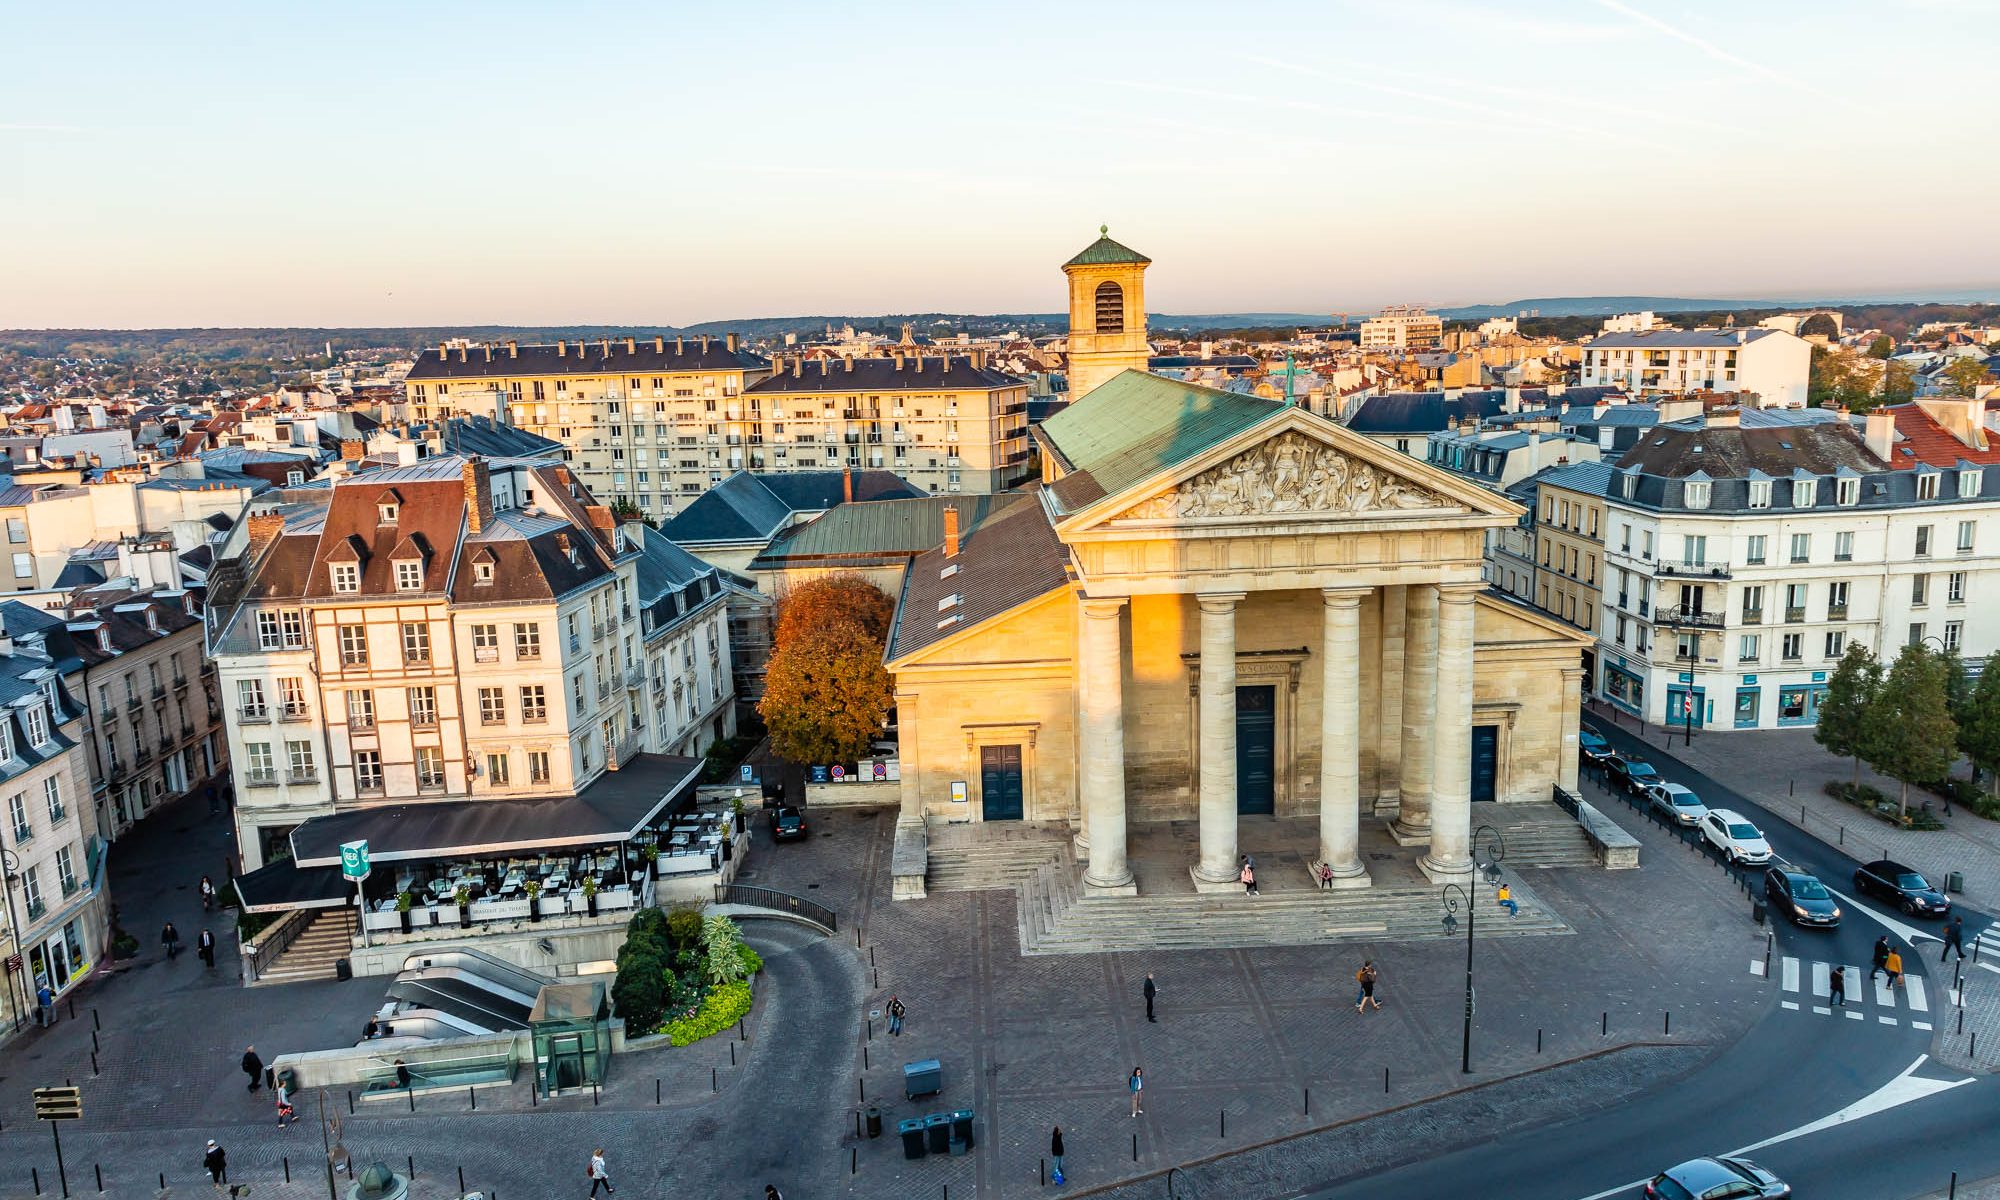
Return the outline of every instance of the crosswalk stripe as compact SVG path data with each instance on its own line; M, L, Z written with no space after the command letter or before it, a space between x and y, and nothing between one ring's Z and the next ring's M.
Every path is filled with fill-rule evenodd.
M1799 1010L1799 1004L1792 1001L1781 1001L1781 1006L1786 1009L1795 1011Z
M1765 965L1764 961L1757 959L1752 959L1750 968L1751 974L1762 977L1765 973Z
M1820 1015L1831 1015L1831 1007L1816 1005L1812 1008L1814 1013Z
M1830 968L1828 963L1816 961L1812 964L1813 972L1813 995L1822 998L1828 998L1831 994L1829 981L1830 977Z
M1800 969L1800 963L1796 957L1785 956L1782 961L1783 972L1782 987L1785 992L1795 992L1799 991Z
M1896 1019L1888 1016L1878 1016L1878 1021L1883 1024L1891 1025L1892 1026L1897 1024Z
M1929 1011L1925 986L1923 979L1917 976L1912 975L1905 977L1905 986L1907 991L1909 1007L1915 1012L1925 1012Z
M1887 982L1888 977L1886 973L1873 979L1874 987L1875 1003L1881 1007L1894 1007L1894 1000L1893 993Z
M1911 1024L1913 1028L1922 1031L1930 1031L1932 1027L1931 1023L1915 1021L1913 1020Z
M1859 1021L1865 1019L1861 1012L1849 1010L1844 1014L1850 1019Z

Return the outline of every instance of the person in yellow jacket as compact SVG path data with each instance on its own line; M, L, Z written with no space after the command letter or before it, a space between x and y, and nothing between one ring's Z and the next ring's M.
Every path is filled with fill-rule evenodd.
M1892 947L1883 966L1889 977L1888 986L1892 989L1901 985L1903 974L1903 962L1899 951Z

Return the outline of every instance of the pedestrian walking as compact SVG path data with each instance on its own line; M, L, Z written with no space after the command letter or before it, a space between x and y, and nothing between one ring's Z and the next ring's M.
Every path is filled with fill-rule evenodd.
M255 1051L254 1046L249 1046L246 1050L240 1062L241 1068L249 1078L247 1090L254 1093L262 1086L262 1078L265 1064Z
M197 951L206 968L212 970L215 966L215 939L212 931L204 928L198 936Z
M291 1101L290 1086L281 1079L277 1085L276 1096L277 1126L282 1129L289 1128L297 1119L294 1107Z
M36 1018L38 1023L44 1027L52 1025L56 1018L56 1010L54 1004L54 994L47 984L43 983L36 992L37 1004Z
M214 885L209 876L205 875L200 880L199 889L205 913L214 911L217 895Z
M607 1195L612 1194L615 1190L610 1182L604 1156L604 1151L601 1147L593 1150L587 1169L587 1173L592 1182L590 1197L595 1197L601 1185Z
M1947 956L1955 949L1961 962L1967 957L1963 947L1963 919L1961 915L1955 915L1952 920L1943 930L1943 952L1940 958L1940 963L1944 962Z
M1879 937L1873 948L1872 955L1872 965L1869 978L1872 983L1877 973L1884 970L1891 951L1887 935Z
M889 1031L891 1035L899 1036L902 1030L904 1020L907 1011L906 1007L897 996L893 995L886 1008L889 1020Z
M1052 1162L1052 1182L1059 1185L1065 1182L1063 1169L1064 1153L1064 1138L1060 1126L1055 1126L1052 1130L1050 1145L1050 1155Z
M398 1058L393 1061L398 1089L409 1091L412 1085L412 1078L409 1069L404 1060Z
M160 939L167 957L171 960L176 957L179 949L180 937L176 928L172 922L168 921L164 926L161 933Z
M1141 1102L1144 1083L1142 1068L1135 1066L1131 1074L1128 1078L1128 1088L1131 1098L1131 1115L1135 1117L1143 1113Z
M1240 880L1244 886L1246 895L1258 895L1254 868L1247 858L1240 872Z
M1903 974L1903 962L1899 951L1892 948L1889 952L1884 968L1889 978L1888 986L1892 989L1900 986Z
M1519 911L1519 903L1512 898L1511 889L1507 884L1502 883L1497 892L1496 898L1499 905L1508 909L1511 916L1518 917Z
M766 1185L764 1191L764 1200L784 1200L782 1195L775 1185Z
M1153 975L1149 972L1146 976L1142 989L1145 1003L1147 1021L1156 1023L1155 1010L1155 1002L1157 990Z
M1363 965L1357 972L1355 977L1358 985L1356 1009L1358 1013L1365 1011L1367 1006L1372 1005L1378 1010L1382 1007L1374 994L1379 975L1371 960L1365 960Z
M1831 968L1829 979L1830 997L1833 1005L1837 1007L1845 1007L1845 983L1844 970L1842 966L1836 965Z
M223 1188L226 1174L226 1155L215 1139L208 1139L206 1147L206 1151L202 1161L204 1167L210 1174L213 1186L219 1191Z

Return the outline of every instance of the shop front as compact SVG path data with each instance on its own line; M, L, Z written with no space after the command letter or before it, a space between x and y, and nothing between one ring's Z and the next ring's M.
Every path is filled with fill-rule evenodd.
M1818 718L1818 712L1825 699L1828 690L1824 682L1816 682L1781 685L1777 690L1777 724L1782 727L1816 725Z
M1625 669L1621 659L1604 663L1602 692L1605 697L1619 707L1643 719L1645 715L1644 681L1641 676Z

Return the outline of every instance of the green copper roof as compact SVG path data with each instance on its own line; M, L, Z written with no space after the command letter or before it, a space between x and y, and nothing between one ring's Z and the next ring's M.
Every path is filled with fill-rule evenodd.
M1037 427L1038 434L1071 470L1051 488L1062 512L1072 513L1151 478L1286 410L1282 402L1194 385L1129 369L1108 381Z
M1118 264L1150 264L1150 259L1108 237L1108 226L1100 226L1100 238L1065 263L1064 267Z

